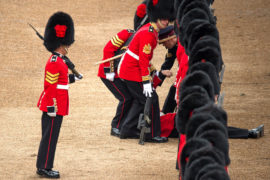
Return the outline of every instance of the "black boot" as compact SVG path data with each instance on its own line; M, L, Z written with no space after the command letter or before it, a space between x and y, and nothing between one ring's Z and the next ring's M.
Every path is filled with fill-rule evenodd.
M264 125L263 124L261 125L256 128L249 130L248 134L248 138L258 138L263 136L264 134Z
M60 178L60 175L58 171L55 171L51 169L42 169L38 168L36 172L38 175L48 178Z
M115 128L111 128L111 135L114 136L119 137L120 136L120 132L119 129Z

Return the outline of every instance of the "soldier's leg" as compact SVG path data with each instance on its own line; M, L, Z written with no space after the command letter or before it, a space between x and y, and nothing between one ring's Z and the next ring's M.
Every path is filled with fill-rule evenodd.
M120 130L127 113L131 106L132 102L132 98L124 82L118 78L117 78L112 82L106 79L102 78L101 79L102 81L105 85L111 92L115 97L115 98L119 100L118 107L117 105L116 113L111 123L112 128L116 128Z
M139 134L139 129L138 131L137 126L139 118L140 113L143 113L144 105L146 101L146 97L143 94L143 87L142 83L132 81L128 81L126 80L123 82L125 82L131 95L133 99L133 101L129 111L128 112L127 116L122 126L120 134L120 138L138 138Z
M176 103L175 98L176 86L175 88L173 84L170 88L170 89L164 103L162 110L163 113L165 114L174 112L175 109L177 104Z
M60 130L62 122L63 116L61 116L57 115L56 117L52 117L48 116L46 112L43 112L42 119L42 136L39 148L39 152L38 153L36 166L37 168L46 169L52 169L53 167L54 157L57 143Z

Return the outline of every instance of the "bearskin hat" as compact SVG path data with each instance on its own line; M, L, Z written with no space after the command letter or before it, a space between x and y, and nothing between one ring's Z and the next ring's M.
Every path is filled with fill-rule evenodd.
M148 0L144 0L139 6L138 4L134 17L134 30L136 30L141 26L145 25L145 24L149 23L149 18L148 16L142 24L142 22L144 19L147 13L146 14L147 9L146 11L146 5Z
M62 12L57 12L51 16L48 21L45 29L44 38L44 45L47 49L48 51L52 52L62 45L67 45L67 46L71 45L74 41L74 26L73 21L70 15L66 13Z
M181 160L180 158L181 166L182 174L184 174L185 170L186 164L188 161L188 159L191 153L196 150L203 147L210 146L211 146L211 143L208 141L204 139L200 138L192 138L188 140L183 148L181 154Z
M195 162L197 162L197 160L203 157L207 157L213 159L214 161L215 162L210 164L217 164L223 166L224 169L225 164L224 155L221 151L216 148L212 146L206 146L204 147L203 147L193 151L190 155L188 159L188 161L185 167L185 169L184 180L188 179L189 180L194 179L195 177L199 172L206 164L202 167L195 167L195 168L193 171L194 163ZM192 165L193 167L191 167Z
M220 86L218 73L217 73L215 68L213 64L209 62L202 63L204 62L199 62L194 64L188 69L188 70L187 74L193 73L193 72L201 70L202 71L206 73L207 73L210 78L214 88L214 94L217 95L220 93Z
M223 166L224 167L225 165L225 161L224 154L218 149L213 146L205 146L193 151L189 156L187 166L186 164L186 168L189 167L190 162L192 162L200 157L207 156L212 157L215 161L217 163Z
M220 122L226 127L227 127L227 114L225 110L221 107L217 106L216 104L211 102L212 103L205 104L205 105L195 109L194 108L193 115L202 113L206 113L210 114L216 119Z
M205 35L207 36L203 36L198 39L193 43L195 44L190 45L189 48L186 48L186 54L189 55L192 53L197 52L198 50L203 48L207 46L216 47L221 51L220 44L218 40L214 37L211 35Z
M222 180L230 180L229 176L224 167L220 165L215 163L216 164L209 164L201 168L201 170L197 173L196 178L196 179L205 180L217 180L215 179Z
M191 118L189 120L186 125L186 139L188 140L193 137L198 127L202 124L209 121L214 120L216 119L210 114L208 113L199 113L197 114L193 114Z
M181 101L179 105L179 108L176 115L176 127L179 133L184 134L185 134L186 124L191 116L194 109L204 105L209 102L211 101L206 90L202 89L204 91L200 92L194 92L184 97Z
M202 167L212 164L214 164L218 165L213 158L212 158L208 156L201 156L203 157L198 157L200 158L193 160L195 161L189 161L187 167L186 166L185 171L182 176L184 180L195 180L196 175L198 174Z
M147 13L150 19L150 21L155 22L157 22L158 19L169 19L167 20L172 21L175 19L174 4L174 0L148 0L147 5Z
M200 70L199 71L195 71L192 73L187 75L183 80L180 85L179 96L181 102L181 93L186 89L192 86L196 86L195 85L203 87L206 91L207 91L208 95L213 102L214 100L214 93L213 84L211 81L210 77L204 72ZM191 67L190 65L189 67Z
M187 34L191 34L191 32L194 28L195 27L201 24L205 23L209 23L209 20L207 19L194 19L194 20L183 22L183 26L182 27L181 26L179 31L183 32L179 36L179 40L183 46L184 44L187 45L188 43L189 36L188 38Z
M190 67L194 64L198 62L208 62L212 63L215 67L217 73L219 73L221 71L222 67L222 60L221 53L218 49L217 47L211 47L207 46L201 49L196 52L193 53L195 54L190 54L189 59L189 67Z
M192 180L196 179L201 180L230 180L229 176L224 167L217 163L212 163L204 164L204 166L200 166L203 164L195 162L198 164L194 164L193 163L192 168L189 168L184 179L185 180ZM196 171L196 174L195 172L193 169L197 170Z
M188 40L188 44L186 44L186 48L187 50L192 48L197 40L198 40L202 37L207 35L216 38L219 42L219 33L217 27L215 25L208 23L204 23L199 25L195 27L194 27L190 34L187 34Z
M192 1L185 5L187 6L180 6L179 9L180 9L179 12L181 14L178 14L177 18L181 19L182 17L193 9L198 8L205 11L208 15L210 17L209 20L211 20L211 16L212 16L209 6L205 3L207 2L203 0L194 0Z
M226 138L228 138L228 131L227 129L222 123L215 119L211 120L205 122L200 125L199 126L195 132L194 135L195 137L199 135L200 134L201 134L206 131L213 130L213 129L216 130L220 131L221 133L225 135Z
M179 38L181 38L181 36L188 36L188 34L184 34L183 32L183 28L187 27L183 24L189 24L192 20L197 19L206 20L208 22L210 21L209 16L204 10L197 8L195 8L183 15L183 17L181 18L178 17L180 12L179 11L180 7L178 10L177 17L176 16L179 26ZM182 41L180 41L183 46L185 46Z
M194 137L196 137L202 138L208 140L214 147L218 149L222 152L224 153L225 160L225 164L228 165L230 164L229 152L229 148L228 137L225 136L220 130L212 129L207 131L201 132L200 130L201 134L199 134L199 132L195 131L196 136L194 134Z

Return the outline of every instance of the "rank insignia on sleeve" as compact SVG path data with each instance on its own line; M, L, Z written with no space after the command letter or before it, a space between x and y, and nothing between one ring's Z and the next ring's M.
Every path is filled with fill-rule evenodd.
M51 73L48 71L47 70L45 79L48 83L53 84L55 84L57 81L58 83L59 73L54 73L56 74Z
M150 54L151 52L151 45L149 43L147 44L143 47L143 52L146 54Z

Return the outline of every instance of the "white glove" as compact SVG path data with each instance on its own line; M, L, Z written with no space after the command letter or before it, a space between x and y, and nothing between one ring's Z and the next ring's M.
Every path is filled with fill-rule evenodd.
M81 75L81 78L78 78L75 74L75 81L78 81L82 79L83 78L83 74L79 74Z
M147 84L143 84L143 94L147 97L151 97L152 96L152 92L153 92L151 83L145 83Z
M114 81L115 73L113 72L109 73L106 73L106 79L108 79L110 81Z
M48 110L47 115L51 117L56 117L56 115L57 107L53 106L47 106L47 112Z

